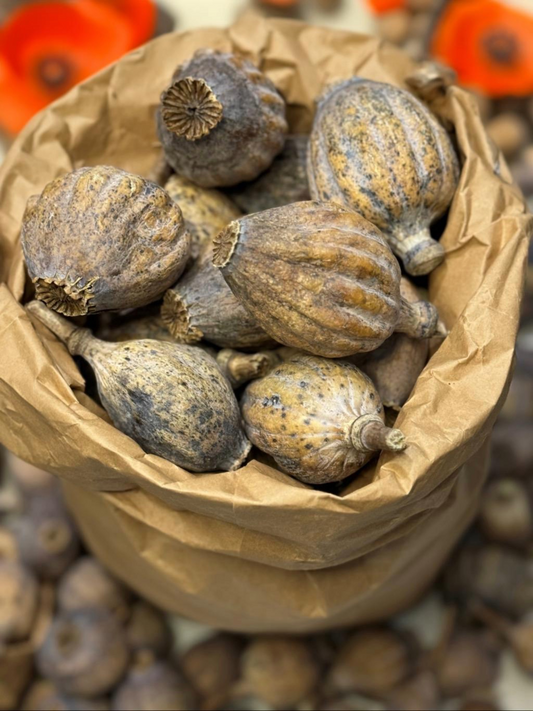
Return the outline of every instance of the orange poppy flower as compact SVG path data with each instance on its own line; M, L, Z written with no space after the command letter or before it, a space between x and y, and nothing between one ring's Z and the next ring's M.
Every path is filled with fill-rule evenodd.
M101 0L75 0L71 2L44 2L27 4L15 11L0 28L0 127L9 134L16 134L33 115L66 91L120 57L145 39L146 30L141 27L143 1L131 0L131 6L136 5L138 12L133 19L126 16L127 0L114 0L108 3ZM147 25L152 32L153 22Z
M494 0L452 0L444 10L432 39L431 51L435 58L451 66L457 73L459 81L464 85L493 97L510 96L524 96L533 93L533 16Z
M367 0L368 3L373 11L377 14L381 14L396 10L405 8L406 4L406 0Z
M156 26L157 14L156 3L152 0L79 0L79 2L87 2L91 4L98 2L114 9L121 13L125 21L129 23L132 33L133 48L148 41L153 36Z

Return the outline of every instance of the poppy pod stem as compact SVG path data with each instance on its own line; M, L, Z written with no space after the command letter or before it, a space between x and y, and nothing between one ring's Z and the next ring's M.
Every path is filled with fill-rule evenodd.
M161 107L163 121L168 130L176 135L191 141L195 141L208 135L221 121L223 113L223 107L205 80L187 77L174 82L161 96Z
M254 379L262 377L275 365L279 362L279 358L275 353L269 352L255 353L253 354L243 353L230 349L223 349L217 355L216 361L224 374L230 382L233 388L235 388Z
M419 301L410 303L402 297L400 300L400 310L399 319L394 330L405 334L413 338L429 338L435 335L445 337L447 333L445 326L439 319L437 309L431 303L424 301Z
M434 270L438 265L442 263L445 257L445 251L441 244L432 238L428 228L424 228L418 232L399 237L393 241L393 250L399 256L403 263L407 272L414 276L418 276L428 274Z
M403 451L406 447L406 441L404 435L400 430L387 427L378 415L369 414L360 416L353 421L350 430L350 440L355 449L361 451Z

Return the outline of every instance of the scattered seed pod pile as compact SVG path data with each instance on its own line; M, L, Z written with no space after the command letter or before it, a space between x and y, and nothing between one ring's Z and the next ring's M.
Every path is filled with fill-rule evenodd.
M266 75L244 55L202 48L176 69L161 97L155 121L162 149L149 180L110 166L84 167L55 179L28 202L21 230L22 247L35 298L25 308L40 333L44 324L75 355L89 362L88 394L104 407L116 428L134 440L147 454L157 455L195 474L234 470L244 465L253 445L272 456L282 471L311 486L338 482L354 475L382 450L399 453L409 445L402 433L385 425L407 401L429 357L429 339L444 339L448 333L436 310L402 274L426 275L444 261L444 250L431 232L431 222L442 216L453 198L460 166L448 129L413 92L358 77L326 89L319 102L311 134L288 135L286 100ZM57 579L76 551L68 523L47 512L20 520L16 534L19 547L38 534L42 549L27 551L23 557L51 580Z
M143 711L269 709L424 711L450 708L499 710L501 701L496 685L500 671L503 651L507 649L525 675L533 675L533 628L527 614L533 607L532 533L509 540L509 529L501 522L515 510L519 491L523 508L533 511L533 494L525 478L501 477L493 466L478 521L463 541L431 595L441 606L441 630L436 625L432 641L428 640L426 614L409 626L403 616L382 624L305 637L277 635L255 637L206 631L198 641L185 641L191 634L187 621L170 618L115 579L83 547L72 523L72 535L77 543L76 551L63 565L43 566L38 527L27 531L23 546L14 538L13 546L0 546L0 709L98 711L139 709ZM50 476L7 453L4 459L4 485L16 490L12 509L0 517L4 541L32 511L68 520L58 484ZM35 658L25 674L10 678L2 674L2 660L30 641ZM506 495L495 495L501 482L506 493L509 480L515 482L510 506ZM308 369L320 358L297 355L308 360ZM328 365L350 369L354 366L327 361ZM282 364L294 368L294 355ZM47 595L50 602L43 610L42 600ZM39 554L27 556L33 545Z

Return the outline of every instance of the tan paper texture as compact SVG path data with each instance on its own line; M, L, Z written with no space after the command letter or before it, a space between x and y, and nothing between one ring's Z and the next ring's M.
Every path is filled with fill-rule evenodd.
M404 454L383 456L354 479L339 496L313 489L256 460L236 472L194 475L142 450L135 442L113 428L104 412L83 393L84 383L71 357L45 328L31 321L20 304L24 290L24 270L18 238L25 201L53 178L82 165L111 164L146 176L158 153L153 116L161 92L178 64L202 47L241 51L262 67L288 101L291 131L309 131L315 99L326 83L356 74L401 85L414 66L401 52L368 37L285 21L246 16L229 30L203 30L163 36L78 87L35 118L14 144L0 173L0 275L5 284L0 284L0 441L24 459L62 477L71 507L89 545L119 577L164 608L221 628L246 631L304 632L383 618L411 603L431 581L473 516L485 476L491 428L505 396L510 375L531 222L521 196L485 134L474 101L458 87L450 87L444 109L454 126L463 168L443 239L447 260L430 278L430 292L451 333L430 361L397 422L410 444Z

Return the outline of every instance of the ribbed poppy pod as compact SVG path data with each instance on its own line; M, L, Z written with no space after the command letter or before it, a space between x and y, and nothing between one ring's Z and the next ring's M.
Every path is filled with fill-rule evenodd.
M133 308L145 305L155 300L174 283L184 269L189 253L190 241L180 209L161 187L136 175L109 166L99 166L91 168L82 168L56 179L47 185L40 196L30 198L23 219L21 241L28 272L35 286L36 297L52 309L67 316L76 316L103 311Z
M319 101L310 142L308 169L311 196L318 200L335 200L355 210L382 230L396 255L401 259L407 272L413 275L428 274L444 260L444 249L430 234L430 224L447 209L455 193L459 174L459 163L449 135L433 114L412 94L391 85L355 77L331 87Z
M377 391L368 377L351 364L299 353L276 367L266 377L249 384L241 401L247 436L258 448L272 456L281 469L307 484L324 484L344 479L365 465L378 450L402 451L405 447L405 438L399 430L388 428L384 423L383 407Z
M395 331L405 332L413 337L431 337L440 327L436 309L426 302L409 303L400 296L400 267L380 231L363 217L335 203L320 203L309 201L276 208L244 217L233 222L213 240L213 264L219 268L234 294L259 325L278 342L326 357L343 357L375 349Z
M237 54L204 49L196 52L190 60L177 69L168 88L163 92L157 118L157 129L168 162L178 175L182 175L202 187L218 187L234 185L242 181L254 179L267 168L283 147L288 127L285 115L285 102L272 83L252 62Z

